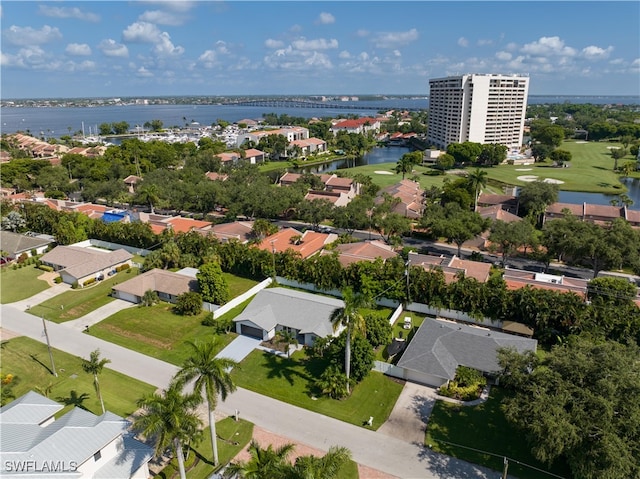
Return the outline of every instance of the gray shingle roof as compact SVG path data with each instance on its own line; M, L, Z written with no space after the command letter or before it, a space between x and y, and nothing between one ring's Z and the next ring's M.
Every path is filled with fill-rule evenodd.
M193 277L178 272L174 272L158 269L152 269L131 279L117 285L113 286L113 290L119 291L141 297L149 290L172 295L177 296L190 291L198 291L198 281Z
M448 379L454 379L457 367L461 365L473 368L483 372L490 373L498 371L497 350L504 347L511 347L522 353L528 350L535 351L537 344L536 340L521 337L459 323L426 318L414 336L398 363L400 367Z
M338 299L284 288L269 288L259 292L243 312L234 319L234 321L250 321L268 332L278 324L299 330L302 334L311 333L321 337L325 337L333 334L333 328L330 321L330 317L334 310L344 306L344 302Z
M32 391L0 408L0 421L3 427L8 424L31 424L38 425L45 421L64 407L60 404Z
M53 241L51 240L39 237L33 237L2 230L4 231L0 231L0 243L2 250L7 252L12 255L16 255L20 253L28 251L53 243Z

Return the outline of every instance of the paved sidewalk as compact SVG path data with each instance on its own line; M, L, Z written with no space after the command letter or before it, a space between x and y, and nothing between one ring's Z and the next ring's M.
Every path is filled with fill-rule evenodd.
M62 283L53 286L44 291L41 292L26 299L15 302L9 304L13 307L22 311L26 311L29 306L33 307L49 299L67 291L71 290L70 285Z
M126 309L139 306L133 303L119 299L115 299L109 303L95 310L80 318L62 323L60 323L66 327L76 329L74 330L84 331L87 326L92 326L120 311Z

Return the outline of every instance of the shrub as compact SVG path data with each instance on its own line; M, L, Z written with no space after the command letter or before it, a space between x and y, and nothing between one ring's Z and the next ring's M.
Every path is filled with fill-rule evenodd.
M446 397L455 398L464 401L474 400L478 398L482 388L486 385L486 378L477 370L463 366L457 368L455 379L439 389L439 394Z
M130 269L130 265L127 263L125 263L115 268L116 272L119 272L124 271Z
M26 253L22 253L17 259L17 261L20 265L21 264L28 260L28 256Z
M39 269L48 272L53 272L53 267L41 264L36 267Z
M36 257L37 255L37 250L35 249L31 249L31 251L30 252L32 257Z
M58 284L62 283L63 280L61 276L57 276L59 277L54 278L54 283Z
M198 314L202 311L202 297L199 293L193 292L187 292L178 296L174 311L179 314L189 316L194 316Z
M79 288L79 284L78 281L76 281L71 285L72 289L77 289Z

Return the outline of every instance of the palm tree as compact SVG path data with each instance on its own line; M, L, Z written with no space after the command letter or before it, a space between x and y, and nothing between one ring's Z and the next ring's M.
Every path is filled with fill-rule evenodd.
M475 193L474 211L477 211L477 207L480 190L487 185L487 179L488 173L478 168L474 171L468 174L468 180L471 187Z
M406 157L403 155L398 161L395 170L396 173L402 173L402 179L405 180L405 175L413 170L413 166L414 164L410 157Z
M202 424L194 409L201 403L202 397L196 394L183 395L181 389L176 384L172 384L169 389L164 391L160 394L154 393L146 396L138 401L138 406L144 409L144 413L134 419L133 429L141 433L144 437L152 440L155 444L155 452L157 457L166 447L171 447L177 457L181 479L186 479L186 475L184 463L183 444L196 434Z
M249 461L232 464L227 467L225 471L225 478L233 478L238 477L248 479L269 479L286 477L287 472L290 472L291 466L288 462L288 457L294 448L294 444L288 443L281 446L275 449L270 445L266 448L261 448L259 444L253 439L250 444L248 450L251 457Z
M104 358L100 359L100 352L98 348L90 353L90 360L82 359L82 368L85 373L93 374L94 378L94 385L96 392L101 404L103 414L106 413L103 399L101 393L98 376L102 371L105 365L111 362L109 359Z
M294 346L298 345L298 341L295 336L296 335L287 330L281 330L276 333L276 339L277 343L282 344L285 346L288 358L290 358L290 349L292 345Z
M333 479L337 477L341 469L351 458L351 452L345 447L332 446L329 450L323 457L319 457L312 455L301 456L297 458L290 478L293 479Z
M180 387L194 380L194 393L202 397L203 391L208 404L209 421L214 465L218 464L217 438L214 412L217 404L217 397L219 393L223 402L231 392L235 391L236 387L230 375L230 370L237 365L237 361L227 358L216 358L216 340L202 343L196 343L191 341L187 343L192 349L192 353L184 362L182 368L176 375L174 379Z
M347 287L343 292L343 296L344 306L336 309L332 312L330 320L333 326L334 332L338 330L343 326L346 330L345 363L345 372L347 380L347 394L350 393L349 383L350 373L351 349L351 339L352 335L365 330L365 320L359 310L369 304L369 299L361 293L355 294L351 288Z

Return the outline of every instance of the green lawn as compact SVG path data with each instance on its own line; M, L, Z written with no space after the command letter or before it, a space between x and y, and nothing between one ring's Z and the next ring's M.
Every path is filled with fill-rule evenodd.
M203 311L199 316L183 316L172 313L173 307L170 303L162 303L149 307L140 306L123 310L91 327L89 334L105 340L139 352L146 355L180 366L191 351L185 341L204 340L215 336L212 327L204 326L200 323L209 314ZM220 349L227 345L236 335L232 333L218 336Z
M234 298L244 293L260 282L253 280L237 276L230 273L223 273L223 276L229 286L230 298Z
M502 471L504 456L513 459L509 463L509 474L524 479L535 479L551 477L534 469L517 464L513 460L544 470L550 470L545 465L534 459L523 434L508 423L499 406L506 392L494 387L486 403L473 407L466 407L441 401L436 402L428 423L425 443L438 452ZM569 470L561 465L551 468L551 472L564 477L570 477ZM494 454L495 456L475 452L456 445L472 448Z
M137 268L130 268L115 275L107 278L88 287L67 291L31 308L29 312L37 316L44 316L48 320L59 323L79 318L105 305L114 300L111 294L112 286L130 279L139 273Z
M423 314L404 310L393 326L392 332L393 330L392 338L404 338L408 344L424 320L426 316ZM387 346L386 345L377 349L376 354L376 360L387 362L389 362L389 358L387 352ZM412 325L411 329L404 329L404 318L408 316L412 318ZM393 357L391 362L394 364L399 360L401 355L398 354Z
M598 142L581 143L574 141L566 141L559 147L572 153L572 160L567 168L553 168L550 161L524 166L502 165L486 169L491 185L487 188L498 193L502 184L515 185L522 185L527 184L517 178L524 175L535 175L541 179L550 178L565 181L560 186L560 190L592 192L612 194L623 193L627 190L619 180L620 175L613 172L614 161L610 155L610 147L621 147L620 143ZM402 175L394 173L396 163L373 164L340 170L350 175L361 173L371 177L374 183L382 187L393 185L402 179ZM430 176L436 171L423 166L415 166L415 174L406 174L407 179L417 174L421 187L441 186L445 178L452 175ZM634 160L630 154L619 161L619 167L630 161ZM393 174L380 174L375 171L386 171ZM474 171L475 167L469 167L465 169ZM526 169L530 171L517 171Z
M17 398L32 390L43 394L44 389L51 385L49 398L67 405L58 416L67 412L76 404L98 415L103 414L93 386L93 377L82 370L81 359L53 348L54 363L58 374L57 379L50 371L51 363L46 345L26 337L18 337L9 340L3 344L1 370L3 374L13 374L15 377L12 388L13 395ZM108 410L123 417L127 417L136 410L136 401L144 395L154 392L155 387L109 369L105 367L99 378L105 406Z
M216 431L218 438L218 450L220 465L226 465L248 444L252 437L253 431L253 423L241 419L237 422L232 418L228 417L216 423ZM201 440L191 446L190 456L187 460L187 476L191 479L208 479L216 469L212 463L212 452L209 426L202 433ZM163 479L170 479L179 471L176 458L174 459L155 477ZM196 461L194 466L192 460Z
M28 298L49 288L49 284L45 281L36 279L45 272L36 268L33 264L25 267L14 270L10 266L1 268L0 277L0 303L5 304L22 300Z
M374 417L374 429L378 428L388 417L402 389L402 385L380 373L372 372L358 385L354 387L350 397L343 400L335 400L324 396L314 387L314 383L327 365L323 361L308 359L304 351L295 352L290 360L262 351L256 350L243 360L239 368L235 368L232 375L238 386L315 412L353 424L361 426L370 416Z

